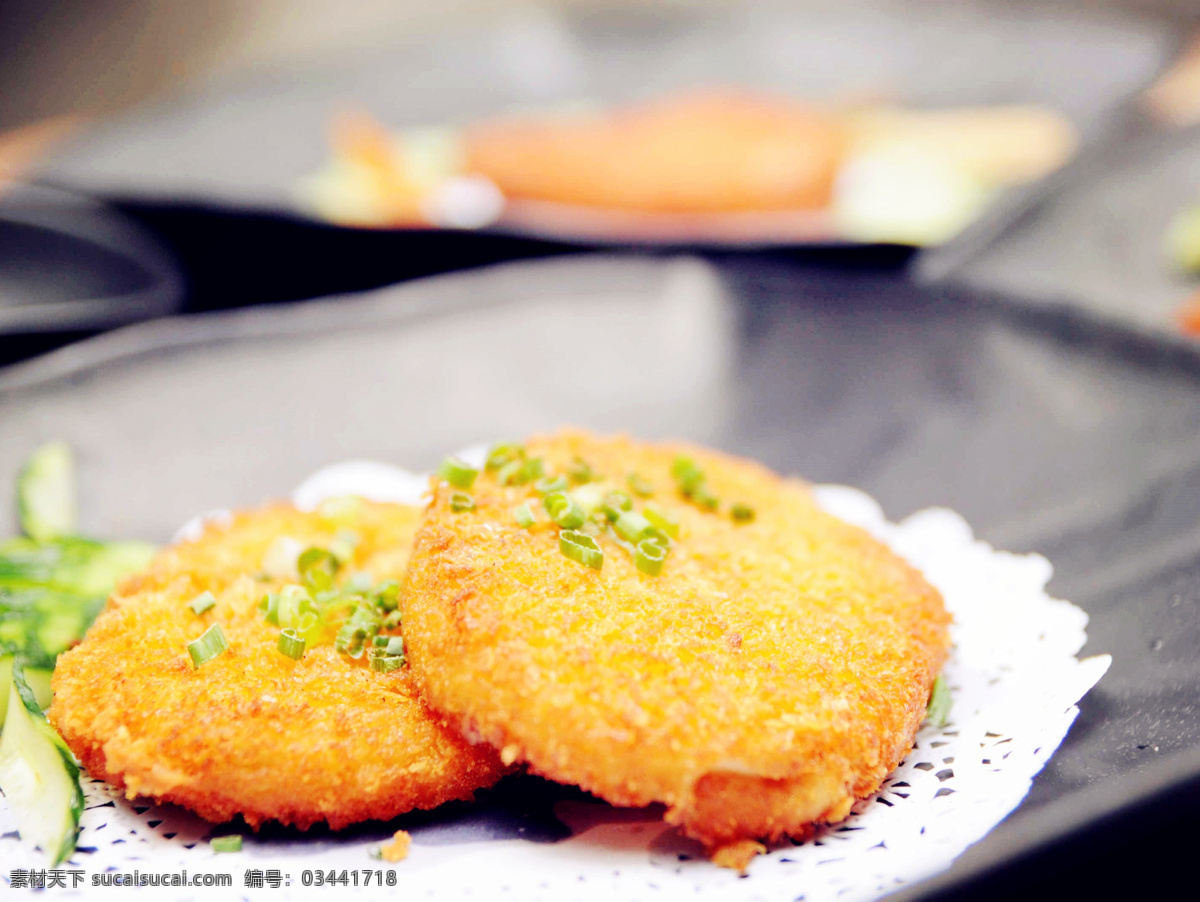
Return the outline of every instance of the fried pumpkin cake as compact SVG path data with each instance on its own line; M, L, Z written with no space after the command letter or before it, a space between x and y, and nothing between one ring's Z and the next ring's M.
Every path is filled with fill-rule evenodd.
M817 108L791 99L759 96L737 91L710 91L679 96L591 116L498 119L466 128L463 137L467 171L486 175L508 198L603 208L676 213L710 213L824 208L829 202L836 173L844 151L845 137L835 118Z
M948 648L948 616L939 593L914 569L869 534L822 511L801 481L781 478L760 465L689 445L647 443L569 431L495 448L482 472L450 459L433 483L433 500L417 535L401 602L412 671L428 703L454 720L466 734L500 748L504 763L527 762L530 770L626 807L665 803L667 820L704 844L720 863L742 868L763 842L807 835L812 825L846 818L855 799L870 795L910 749Z
M89 772L139 796L178 803L218 823L240 814L254 827L271 820L303 828L325 821L334 829L366 819L388 819L413 809L428 809L491 785L506 771L495 750L471 745L431 714L421 702L404 661L393 608L421 511L409 506L340 499L308 514L285 504L242 513L223 523L210 523L200 538L164 549L146 571L124 581L80 644L57 659L49 718Z

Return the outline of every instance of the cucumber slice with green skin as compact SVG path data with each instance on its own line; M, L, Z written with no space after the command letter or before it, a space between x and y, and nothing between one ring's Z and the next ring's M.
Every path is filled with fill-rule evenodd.
M52 697L51 683L52 669L34 668L27 665L24 669L24 676L39 706L43 710L49 707ZM0 728L4 724L9 699L13 659L12 655L0 656Z
M19 519L24 533L35 540L42 541L74 534L77 530L77 510L73 455L69 446L62 441L54 441L41 446L33 452L18 476L17 486Z
M70 750L45 719L38 702L24 675L22 663L19 659L13 665L8 698L8 710L0 740L0 788L16 818L21 838L41 848L55 866L65 860L74 850L84 804L79 768Z

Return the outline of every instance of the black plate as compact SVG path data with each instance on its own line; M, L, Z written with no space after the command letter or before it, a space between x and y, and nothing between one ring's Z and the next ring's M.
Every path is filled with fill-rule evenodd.
M874 272L821 272L766 258L737 258L716 266L685 258L591 257L509 265L299 306L252 309L137 325L0 373L0 474L11 474L38 441L65 438L80 451L84 527L93 534L164 539L192 513L285 495L313 468L348 457L371 457L422 469L464 443L572 423L647 436L682 436L763 460L779 470L861 486L879 498L892 519L936 503L955 508L998 547L1045 552L1057 569L1051 590L1083 606L1092 616L1086 653L1111 652L1110 672L1083 701L1078 721L1020 808L939 880L911 892L966 891L978 876L1152 798L1194 799L1200 776L1199 664L1200 630L1200 360L1106 326L1022 312L966 293L930 294ZM11 480L0 479L0 510L12 510Z
M180 312L184 294L183 280L168 254L135 223L108 206L72 194L36 186L13 185L0 194L0 360L10 360L71 336Z

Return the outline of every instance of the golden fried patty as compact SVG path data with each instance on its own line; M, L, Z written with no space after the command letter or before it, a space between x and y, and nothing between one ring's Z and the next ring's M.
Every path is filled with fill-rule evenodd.
M375 580L401 579L420 512L413 507L358 502L307 514L283 505L240 514L228 525L210 525L200 539L165 549L145 573L130 578L116 592L81 644L59 657L53 680L54 700L49 717L89 772L139 795L182 804L211 821L224 821L240 813L254 827L268 819L304 828L324 820L333 828L368 819L387 819L416 808L427 809L493 784L504 771L494 750L470 745L442 724L422 705L406 668L380 674L322 644L295 661L278 651L279 626L268 625L258 607L260 597L296 578L266 575L277 545L328 547L349 529L358 543L344 572L365 571ZM185 646L213 624L220 624L230 648L196 669ZM215 594L216 606L198 616L187 605L205 589Z
M497 120L466 129L464 140L468 170L486 175L510 198L619 209L684 213L809 209L827 206L843 149L843 135L834 120L820 110L792 100L732 92L707 92L670 98L593 117Z
M534 500L539 522L525 530L514 520L514 506L537 497L533 485L501 486L494 471L481 473L471 491L475 510L452 510L452 487L435 480L434 500L417 535L402 605L412 671L429 703L502 750L505 762L525 761L540 775L576 784L619 806L666 802L668 819L736 865L750 840L804 834L809 824L844 819L854 799L871 793L909 750L948 647L948 616L940 596L921 575L868 534L819 510L803 483L779 478L759 465L690 446L653 444L568 432L529 441L526 455L544 458L547 472L564 474L577 458L622 490L631 471L651 483L654 501L680 521L680 532L659 576L639 572L630 553L606 530L595 538L605 556L599 571L574 562L560 552L559 529ZM680 454L691 456L707 478L702 487L720 501L715 512L683 497L671 470ZM734 502L753 509L752 522L734 522Z

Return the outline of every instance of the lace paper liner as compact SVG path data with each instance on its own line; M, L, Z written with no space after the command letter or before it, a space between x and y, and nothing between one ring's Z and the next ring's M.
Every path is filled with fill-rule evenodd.
M952 654L944 672L955 698L950 723L943 729L924 726L911 753L872 797L856 804L850 817L801 844L788 844L754 860L746 878L707 863L698 846L665 825L655 810L615 809L601 802L569 798L554 803L553 814L572 834L559 842L479 838L479 830L415 829L409 858L392 866L369 854L390 832L386 825L338 834L247 837L241 854L213 854L207 839L231 830L206 823L181 808L129 801L99 781L85 781L86 804L77 852L61 869L85 869L87 886L52 891L63 896L104 893L89 886L96 874L231 874L233 888L180 887L148 891L158 898L327 898L330 894L403 895L406 899L494 898L563 900L649 897L736 900L869 900L940 872L1016 807L1079 713L1075 703L1102 677L1112 660L1106 654L1077 661L1088 617L1081 609L1044 593L1053 568L1042 556L1001 553L974 538L964 519L948 509L924 510L895 525L886 521L878 504L862 491L840 486L818 486L815 493L824 509L871 532L916 566L942 593L954 617ZM353 462L321 470L298 489L293 499L304 508L336 494L357 493L380 500L419 501L425 479L386 465ZM46 859L17 840L12 814L0 801L0 883L6 887L13 867L44 868ZM304 874L315 869L334 875L395 870L397 885L380 887L375 873L367 886L304 886ZM256 871L279 871L279 886L251 887ZM195 532L195 520L180 533Z

